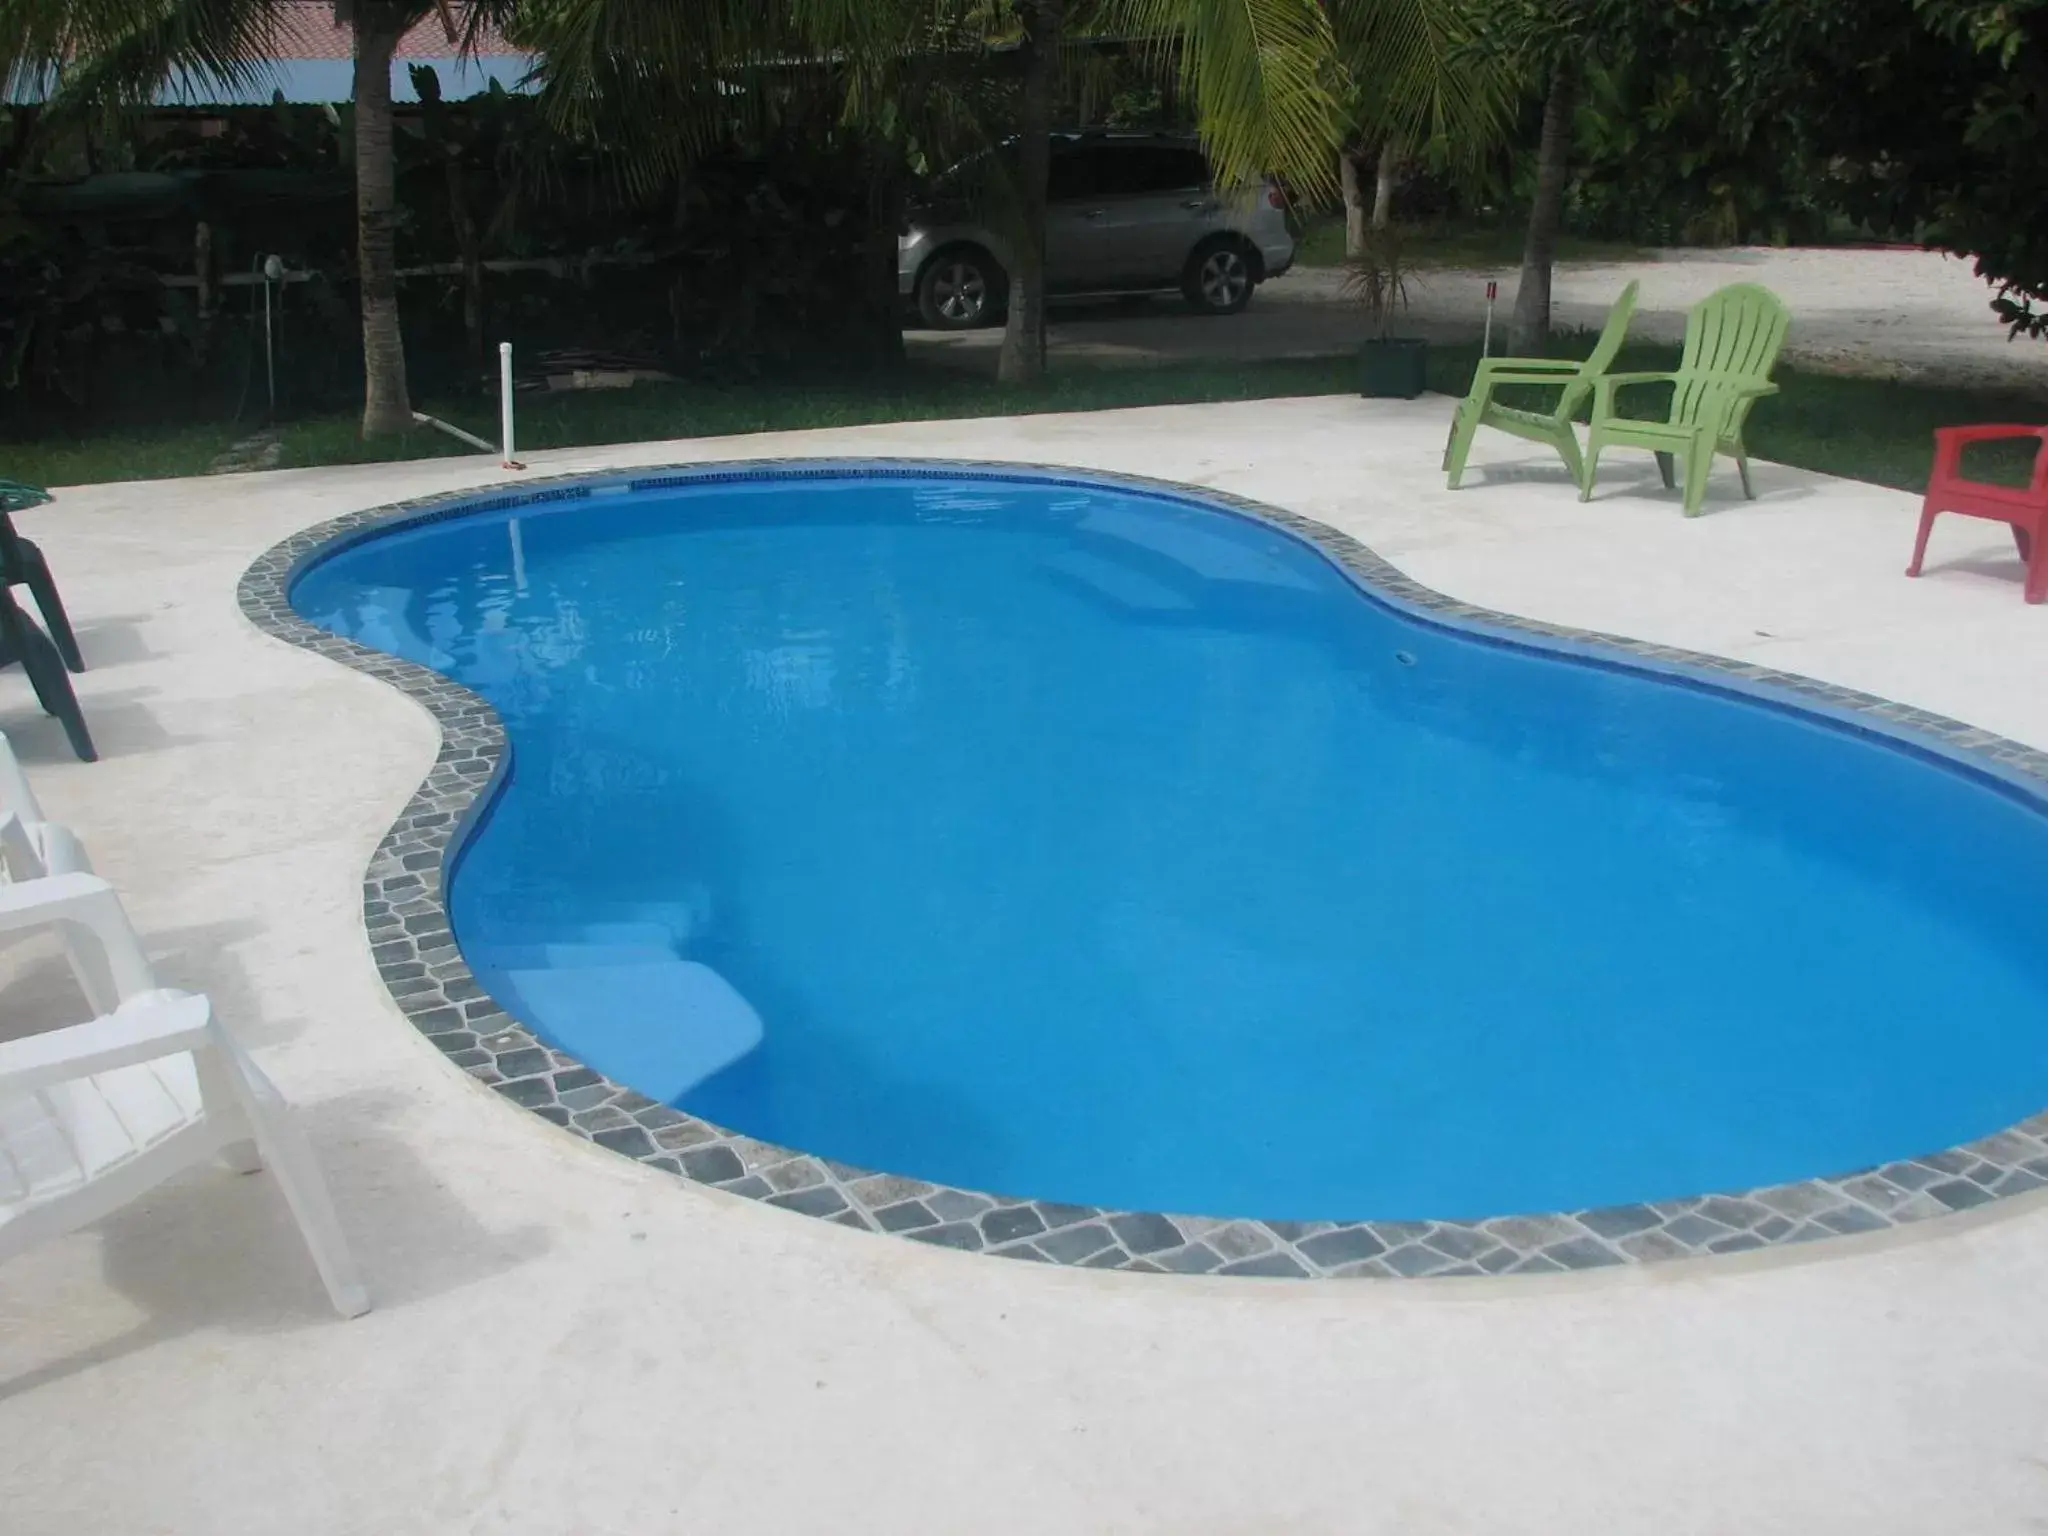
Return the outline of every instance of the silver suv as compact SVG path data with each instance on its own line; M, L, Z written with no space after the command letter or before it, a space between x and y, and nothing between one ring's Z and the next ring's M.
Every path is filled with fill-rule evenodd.
M1286 272L1295 256L1282 194L1274 183L1232 191L1220 190L1197 141L1181 136L1109 132L1054 134L1046 227L1047 287L1061 296L1129 295L1178 290L1199 313L1230 314L1245 308L1257 283ZM993 322L1003 310L1010 246L987 217L990 155L965 161L936 179L899 240L899 287L929 328L959 330ZM1014 154L1013 144L995 153Z

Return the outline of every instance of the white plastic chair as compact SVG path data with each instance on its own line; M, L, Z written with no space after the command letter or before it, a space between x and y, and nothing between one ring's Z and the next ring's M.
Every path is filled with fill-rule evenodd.
M41 821L45 819L32 789L4 733L0 733L0 809L14 812L27 821Z
M95 1222L193 1163L218 1155L238 1172L254 1172L267 1161L282 1188L335 1309L349 1318L370 1308L311 1149L279 1093L215 1018L203 995L145 991L109 1015L0 1044L0 1262L48 1238ZM58 876L56 880L102 884L87 876Z
M12 830L0 821L0 874L10 881L25 881L49 874L90 873L92 867L82 843L66 826L48 821L4 733L0 733L0 810L19 826ZM119 1000L89 947L80 945L77 934L67 925L61 932L73 973L95 1015L111 1012Z
M0 943L55 924L63 929L88 992L105 992L116 1002L90 1023L61 1027L0 1044L0 1262L47 1237L99 1219L190 1164L218 1154L236 1171L251 1172L270 1162L338 1312L356 1316L369 1308L309 1145L274 1087L216 1020L205 997L157 990L146 956L111 886L95 875L72 872L0 883ZM0 817L0 860L15 868L25 837L17 816Z
M0 733L0 812L10 812L19 818L46 872L61 873L92 870L83 847L67 828L48 820L4 733Z
M25 938L47 925L57 927L72 971L94 1016L111 1013L125 997L155 987L145 958L110 887L104 897L77 901L72 888L43 884L51 875L90 874L82 849L68 829L52 822L27 827L14 813L0 814L0 892L10 893L2 911L12 913L12 922L0 916L0 948ZM117 982L111 968L115 950L133 960Z
M58 929L95 1019L0 1043L0 1262L50 1237L98 1220L193 1163L218 1155L235 1171L254 1172L269 1161L337 1311L352 1318L370 1307L310 1147L278 1092L218 1021L205 997L158 990L145 954L111 885L91 873L83 848L66 827L48 821L5 739L0 739L0 946L52 926Z

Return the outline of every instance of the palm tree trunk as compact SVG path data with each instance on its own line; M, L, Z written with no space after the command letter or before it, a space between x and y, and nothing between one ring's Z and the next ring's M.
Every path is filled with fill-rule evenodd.
M215 253L211 225L203 220L196 224L194 233L195 325L193 335L194 363L203 367L210 355L212 339L219 310Z
M1005 334L999 358L998 378L1005 383L1037 383L1043 379L1046 365L1045 238L1053 88L1065 0L1025 0L1020 115L1018 193Z
M365 438L409 430L413 425L398 311L394 244L395 180L390 70L399 33L397 17L380 0L360 0L354 11L354 83L359 275L363 328L365 399L362 432Z
M897 371L905 361L902 306L898 286L897 232L904 224L908 169L897 146L884 142L873 145L868 156L868 268L866 297L875 331L874 363L883 371Z
M1391 134L1382 146L1376 169L1374 201L1370 224L1374 230L1383 230L1390 227L1396 176L1399 164L1399 143Z
M1572 119L1576 103L1578 79L1575 61L1565 56L1554 66L1544 110L1539 151L1538 175L1512 325L1512 348L1519 353L1537 352L1549 341L1552 274L1568 179Z
M1360 155L1348 148L1339 153L1340 178L1345 214L1346 233L1345 250L1347 257L1358 257L1366 249L1369 213L1364 197Z

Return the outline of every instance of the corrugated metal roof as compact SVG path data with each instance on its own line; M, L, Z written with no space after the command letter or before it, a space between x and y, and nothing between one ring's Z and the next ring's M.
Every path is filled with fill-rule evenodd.
M273 57L282 60L351 60L352 40L349 28L335 24L332 0L285 0L279 7ZM460 53L460 39L450 42L438 14L431 13L405 34L396 50L399 57L412 61L455 59ZM478 54L494 56L515 55L497 28L486 26L479 37ZM459 24L463 16L459 5L450 7Z

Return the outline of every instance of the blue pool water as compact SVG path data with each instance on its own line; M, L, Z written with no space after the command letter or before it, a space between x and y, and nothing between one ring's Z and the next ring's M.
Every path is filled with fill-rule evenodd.
M1270 526L1194 502L1064 482L844 477L617 493L523 511L517 571L509 516L485 513L371 538L309 569L292 598L309 619L462 680L500 710L512 741L511 779L459 862L449 895L457 937L481 982L546 1038L618 1080L744 1133L862 1165L983 1189L1108 1206L1278 1218L1463 1218L1681 1196L1845 1171L1988 1134L2048 1104L2048 818L1996 785L1811 716L1428 624L1371 598L1313 548Z

